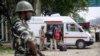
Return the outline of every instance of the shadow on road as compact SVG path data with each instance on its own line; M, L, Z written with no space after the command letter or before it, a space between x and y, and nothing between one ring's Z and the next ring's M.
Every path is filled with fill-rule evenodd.
M67 49L76 49L81 50L83 49L79 49L76 47L67 47ZM83 48L86 49L93 49L90 47L85 47L87 48Z

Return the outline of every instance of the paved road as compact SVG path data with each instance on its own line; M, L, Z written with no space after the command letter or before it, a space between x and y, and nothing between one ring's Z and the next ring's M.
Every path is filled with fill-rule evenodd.
M52 51L44 51L43 53L47 55L48 56L100 56L100 45L99 47L100 43L95 43L94 45L90 46L85 49L79 49L71 48L66 51L67 52L54 51L50 52Z
M88 47L85 49L81 49L71 48L66 51L62 52L55 50L57 51L41 51L47 56L100 56L100 45L99 47L100 43L93 43L95 44ZM13 56L13 53L7 53L9 54L3 53L1 54L0 55L1 56Z

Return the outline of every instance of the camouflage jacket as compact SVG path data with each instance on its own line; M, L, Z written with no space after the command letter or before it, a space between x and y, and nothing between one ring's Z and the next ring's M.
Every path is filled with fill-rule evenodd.
M26 42L27 42L27 40L29 40L32 41L33 38L33 34L30 29L30 30L28 25L27 22L25 22L24 20L17 19L15 22L13 26L13 32L15 33L13 35L14 35L14 39L13 39L14 43L13 44L15 49L15 56L28 56L28 55L25 54L30 54L29 49L26 47ZM29 56L30 56L30 55Z

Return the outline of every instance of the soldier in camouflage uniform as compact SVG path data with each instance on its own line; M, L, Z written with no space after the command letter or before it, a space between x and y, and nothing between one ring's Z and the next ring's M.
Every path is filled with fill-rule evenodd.
M16 12L18 15L19 16L15 22L13 26L14 36L15 36L14 39L15 52L15 56L37 56L37 53L35 45L33 41L34 40L33 33L31 32L27 23L27 21L29 21L32 15L32 12L34 12L32 5L28 2L26 1L22 1L18 2L18 3L16 7Z

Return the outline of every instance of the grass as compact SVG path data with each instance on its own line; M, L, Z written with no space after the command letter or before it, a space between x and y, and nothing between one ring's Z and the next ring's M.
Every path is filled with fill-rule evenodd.
M13 49L11 47L7 46L0 45L0 54L3 53L13 53Z

